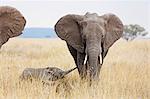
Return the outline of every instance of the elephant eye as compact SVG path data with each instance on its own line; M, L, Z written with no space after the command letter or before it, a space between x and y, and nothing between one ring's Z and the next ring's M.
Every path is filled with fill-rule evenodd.
M52 72L50 71L47 73L52 74Z
M83 35L82 38L83 42L87 41L86 40L86 35Z

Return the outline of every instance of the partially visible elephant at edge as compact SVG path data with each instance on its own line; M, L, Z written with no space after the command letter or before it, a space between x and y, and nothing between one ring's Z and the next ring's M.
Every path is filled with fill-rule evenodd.
M12 7L6 6L0 6L0 49L1 47L1 46L9 40L9 38L15 37L21 35L26 23L26 21L22 14L16 9Z
M116 15L112 14L105 14L101 16L95 13L89 13L89 12L84 15L81 15L69 14L60 18L56 24L55 25L55 31L58 36L59 37L63 40L65 40L67 44L69 50L74 59L75 62L78 68L79 76L80 74L81 79L86 79L92 81L98 81L100 72L101 65L103 64L103 61L110 47L122 36L123 30L123 25L121 21Z

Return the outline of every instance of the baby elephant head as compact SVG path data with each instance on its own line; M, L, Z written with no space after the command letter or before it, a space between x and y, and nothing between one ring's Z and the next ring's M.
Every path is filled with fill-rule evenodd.
M56 80L64 78L65 76L74 70L78 68L76 66L75 68L65 71L64 71L58 68L54 67L49 67L45 68L48 70L47 74L48 72L48 77L49 81L56 81Z

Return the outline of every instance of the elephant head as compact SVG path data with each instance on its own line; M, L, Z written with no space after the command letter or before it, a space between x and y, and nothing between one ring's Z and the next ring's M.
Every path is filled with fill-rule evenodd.
M51 81L56 81L56 80L64 78L66 75L70 73L76 69L78 68L76 67L75 67L66 71L64 71L56 67L47 67L46 69L50 70L47 72L52 76L48 79Z
M7 6L0 6L0 47L9 40L9 38L15 37L20 35L21 33L22 35L22 32L25 26L26 22L25 18L23 16L17 9Z
M61 39L66 41L68 45L75 49L77 52L78 53L85 53L84 60L87 55L87 61L89 65L90 66L87 66L85 71L87 77L89 74L89 78L92 79L98 78L101 65L99 67L100 61L100 59L103 63L103 60L107 53L109 48L113 45L115 41L116 41L122 36L123 30L123 25L121 21L116 15L112 14L105 14L101 16L99 16L95 13L87 13L84 15L77 15L71 14L64 16L58 20L58 21L55 26L55 29L56 33ZM79 75L81 70L79 69L80 65L79 67L78 65ZM77 60L77 66L78 64L79 60L78 62ZM81 65L83 66L84 64ZM101 59L100 57L101 55Z

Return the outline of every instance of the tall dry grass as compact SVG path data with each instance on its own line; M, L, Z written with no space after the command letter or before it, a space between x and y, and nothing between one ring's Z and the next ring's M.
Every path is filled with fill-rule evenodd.
M127 42L121 39L114 44L110 49L105 59L104 64L102 67L100 75L100 79L99 83L96 87L92 88L87 87L86 84L82 84L80 81L77 70L68 75L64 80L56 83L60 84L58 93L56 93L57 84L54 86L44 86L38 82L28 83L29 82L23 83L19 83L19 76L25 67L31 67L35 67L33 68L52 66L56 66L65 70L76 66L75 65L73 59L67 49L65 42L57 39L27 39L15 38L10 40L4 45L0 51L0 99L150 99L150 40L136 40L131 42Z

